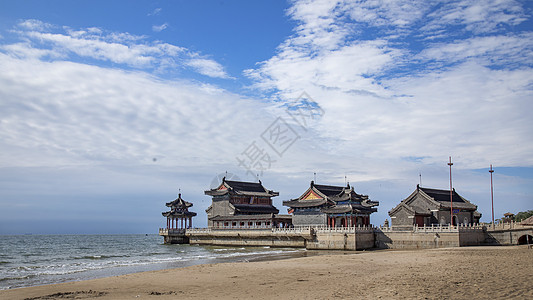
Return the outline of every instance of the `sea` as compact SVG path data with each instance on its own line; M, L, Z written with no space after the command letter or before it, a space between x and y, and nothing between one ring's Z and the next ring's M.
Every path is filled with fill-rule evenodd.
M121 275L132 273L183 267L200 264L280 259L288 257L307 256L307 251L303 249L258 247L224 247L189 245L169 245L163 244L163 238L153 234L133 234L129 235L0 235L0 290L91 279Z

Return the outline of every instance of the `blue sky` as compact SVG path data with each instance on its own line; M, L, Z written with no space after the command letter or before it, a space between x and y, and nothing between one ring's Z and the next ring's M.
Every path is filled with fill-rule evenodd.
M196 225L205 227L209 197L202 194L220 174L227 172L247 181L256 180L257 173L266 187L280 192L274 203L284 212L281 202L298 196L306 189L315 172L318 183L343 185L346 179L358 191L381 203L371 223L382 224L389 210L412 192L422 177L422 186L448 189L448 157L452 155L454 187L462 195L479 206L483 221L490 221L490 178L487 166L494 165L496 219L504 213L533 209L533 148L531 111L533 107L533 32L532 1L323 1L2 1L0 9L0 233L149 233L164 225L164 203L174 199L179 189L198 214Z

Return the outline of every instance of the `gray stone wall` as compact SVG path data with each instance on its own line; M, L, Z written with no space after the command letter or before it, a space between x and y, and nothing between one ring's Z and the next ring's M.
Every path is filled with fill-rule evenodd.
M212 203L212 208L208 217L209 218L217 216L230 216L234 214L234 209L232 209L230 205L229 200L213 200ZM212 221L209 221L208 224L209 228L213 226Z
M327 225L326 222L326 214L322 213L307 213L309 214L297 213L299 214L294 214L292 220L294 226L323 226Z
M461 224L465 224L465 220L467 225L468 224L473 223L472 214L472 212L468 211L461 211L458 213L454 213L454 217L456 217L457 221L456 225ZM450 212L451 211L439 211L435 214L438 220L438 224L444 225L446 224L450 224L451 217Z
M416 195L410 205L413 206L417 207L425 211L426 210L431 210L436 208L434 204L433 206L428 200L424 198L419 194L417 195Z
M410 214L406 211L406 209L402 207L392 216L391 217L391 226L395 227L400 226L411 226L415 223L414 222L413 218L409 218Z

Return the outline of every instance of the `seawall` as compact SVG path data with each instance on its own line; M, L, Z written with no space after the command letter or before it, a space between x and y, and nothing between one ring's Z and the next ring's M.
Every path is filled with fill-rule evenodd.
M312 250L345 250L350 251L374 248L383 249L415 249L491 245L516 245L524 242L529 235L531 243L533 243L533 228L529 227L499 228L494 229L483 226L438 226L434 227L414 227L410 229L398 229L386 227L349 227L345 228L337 227L313 227L257 229L191 229L173 234L160 229L160 235L165 236L165 243L187 243L205 245L232 246L260 246L306 248Z

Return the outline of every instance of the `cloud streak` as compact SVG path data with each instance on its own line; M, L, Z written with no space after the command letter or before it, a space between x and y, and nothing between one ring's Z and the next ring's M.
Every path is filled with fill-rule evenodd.
M533 165L533 161L526 153L533 150L526 128L533 129L533 124L526 112L533 108L529 100L533 98L532 31L508 31L499 25L515 26L526 20L521 3L514 1L489 1L477 4L466 1L456 1L452 4L436 1L423 5L407 1L384 2L380 1L296 1L287 14L298 23L293 35L280 44L277 55L260 63L258 68L246 70L245 74L255 81L255 87L287 100L295 97L302 91L308 92L327 112L316 132L323 138L339 141L337 153L354 157L361 155L379 161L395 160L410 156L423 157L424 163L436 163L451 154L461 156L467 168L480 168L494 161L511 166ZM460 25L463 30L449 30ZM504 145L521 145L510 149ZM430 24L421 29L419 24ZM480 18L477 11L483 11Z
M138 36L127 33L107 32L98 28L89 28L76 30L66 27L61 30L56 26L36 20L27 20L18 24L17 29L12 31L25 42L1 46L4 52L19 57L29 56L40 59L59 59L57 58L76 60L77 57L94 59L95 62L120 64L142 70L156 70L160 72L172 72L177 69L197 71L203 75L218 78L231 78L219 63L196 52L174 45L157 41L149 42L145 36ZM157 27L154 31L162 31L169 25L165 24ZM203 62L200 66L199 60Z

